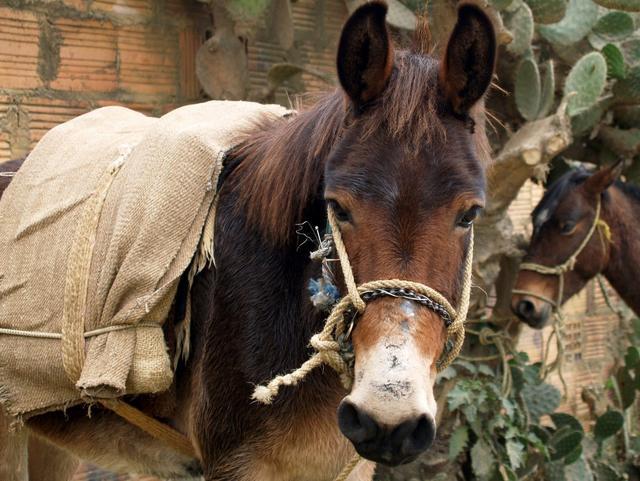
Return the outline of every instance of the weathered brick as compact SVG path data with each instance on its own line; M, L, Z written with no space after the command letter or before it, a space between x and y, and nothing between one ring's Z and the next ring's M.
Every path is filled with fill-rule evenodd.
M0 8L0 89L29 89L41 87L42 83L38 74L38 55L39 25L37 17L33 13L5 8Z
M118 31L119 73L119 87L128 92L150 95L173 97L177 96L178 88L178 68L179 48L178 33L172 29L147 28L140 26L127 26Z
M49 85L55 89L62 90L88 92L111 92L117 88L117 33L112 24L106 21L67 19L60 18L53 22L61 37L60 56L60 64L56 79Z

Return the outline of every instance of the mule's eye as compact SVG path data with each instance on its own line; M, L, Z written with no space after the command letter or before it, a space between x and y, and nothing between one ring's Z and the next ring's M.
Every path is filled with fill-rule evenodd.
M471 227L471 226L478 215L482 207L476 205L469 209L460 216L457 223L459 227L467 228Z
M572 221L567 221L560 224L560 228L561 234L565 235L569 235L573 233L576 227L576 223Z
M350 213L340 205L337 201L333 200L328 200L327 202L332 209L338 222L350 222L351 218Z

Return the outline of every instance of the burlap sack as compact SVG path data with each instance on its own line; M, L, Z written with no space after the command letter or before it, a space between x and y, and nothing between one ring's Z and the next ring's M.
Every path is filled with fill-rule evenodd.
M26 416L75 404L88 397L115 397L125 394L158 392L169 388L173 375L161 327L171 306L180 277L201 252L211 251L215 189L224 154L237 140L237 134L262 115L281 116L287 112L283 107L241 102L214 101L176 109L158 120L121 107L103 107L56 127L46 134L29 156L0 201L0 400L12 416Z

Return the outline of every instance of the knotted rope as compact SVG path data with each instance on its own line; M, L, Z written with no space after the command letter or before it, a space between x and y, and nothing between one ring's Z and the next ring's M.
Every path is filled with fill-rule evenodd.
M464 325L469 305L472 272L473 236L472 230L464 266L463 283L460 304L456 311L442 294L429 286L417 282L395 279L371 281L358 286L355 281L349 260L334 212L329 206L327 213L332 232L334 245L337 252L348 293L334 306L325 323L323 330L311 338L310 344L316 352L296 370L287 374L277 376L266 385L260 385L255 388L252 398L264 404L271 404L282 386L295 386L317 367L325 363L337 372L345 389L351 389L353 378L353 364L345 359L345 353L349 351L348 339L352 325L358 315L363 313L366 307L365 298L374 298L383 295L408 298L426 305L439 314L446 321L448 337L447 346L437 365L439 371L447 367L458 356L464 341ZM350 323L345 322L349 317Z
M543 354L543 360L540 378L545 379L550 372L557 369L558 375L566 393L567 387L562 371L564 352L564 341L563 336L564 318L561 309L565 283L564 274L574 270L578 257L589 243L596 231L598 231L604 250L607 244L611 242L611 230L608 224L601 217L601 197L597 198L595 216L589 231L573 253L568 258L565 262L554 266L550 266L529 262L525 262L520 265L520 270L526 270L545 275L554 275L558 277L558 292L555 300L527 290L513 288L512 293L530 296L541 300L549 304L553 311L553 330L547 341ZM555 336L557 353L555 361L548 363L551 343Z
M266 385L260 385L255 388L252 398L264 404L271 404L282 386L295 386L317 367L325 363L337 372L345 389L350 390L353 383L353 354L349 339L356 317L364 312L367 300L371 300L383 295L387 296L407 298L429 307L442 317L446 324L448 337L444 352L437 364L438 371L445 369L458 355L462 348L465 333L464 324L468 310L471 286L473 251L473 229L471 232L469 245L464 264L463 283L460 304L456 311L442 294L426 285L411 281L395 279L368 282L357 286L335 214L332 208L328 206L327 215L332 234L334 246L338 256L348 293L334 306L325 323L323 330L311 337L310 344L316 352L296 370L287 374L277 376ZM362 458L357 453L343 469L334 481L345 481Z

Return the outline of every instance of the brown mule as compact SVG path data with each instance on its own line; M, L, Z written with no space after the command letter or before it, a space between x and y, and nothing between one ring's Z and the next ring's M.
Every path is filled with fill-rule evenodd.
M534 232L523 263L533 263L552 268L567 264L562 275L530 270L520 270L512 298L512 309L522 321L535 328L541 328L546 325L556 304L562 304L583 288L588 281L598 274L603 274L623 299L636 313L640 313L640 294L635 285L640 264L640 229L636 221L640 208L640 192L638 188L616 180L622 169L622 164L618 163L591 174L582 169L569 171L551 185L533 212ZM567 260L574 256L576 261L568 265ZM577 253L581 245L585 246Z
M477 6L462 5L442 62L419 50L394 50L385 22L386 5L375 1L358 8L343 27L337 63L342 88L289 120L266 121L248 133L244 142L228 156L220 192L215 230L216 268L206 269L196 277L192 291L192 348L189 363L178 365L174 390L157 398L142 396L129 401L187 434L197 448L201 464L176 454L107 411L94 408L90 420L82 406L29 419L29 429L75 455L117 471L137 471L164 477L186 477L198 474L201 465L206 481L322 481L334 478L356 450L367 459L391 465L409 462L430 446L435 436L435 404L433 389L437 361L443 351L446 330L440 316L428 308L408 300L386 297L371 302L358 320L351 337L355 358L355 384L347 393L332 370L315 370L296 388L284 388L273 404L265 407L250 400L254 386L297 367L309 357L308 339L322 328L325 314L313 307L306 285L320 274L320 266L308 259L313 246L299 245L295 227L304 221L321 228L326 225L327 202L334 208L357 283L397 278L428 284L457 306L473 220L484 204L486 163L480 159L485 140L480 116L481 100L492 79L496 45L492 23ZM370 480L373 464L361 462L349 480ZM425 45L421 37L414 44Z

